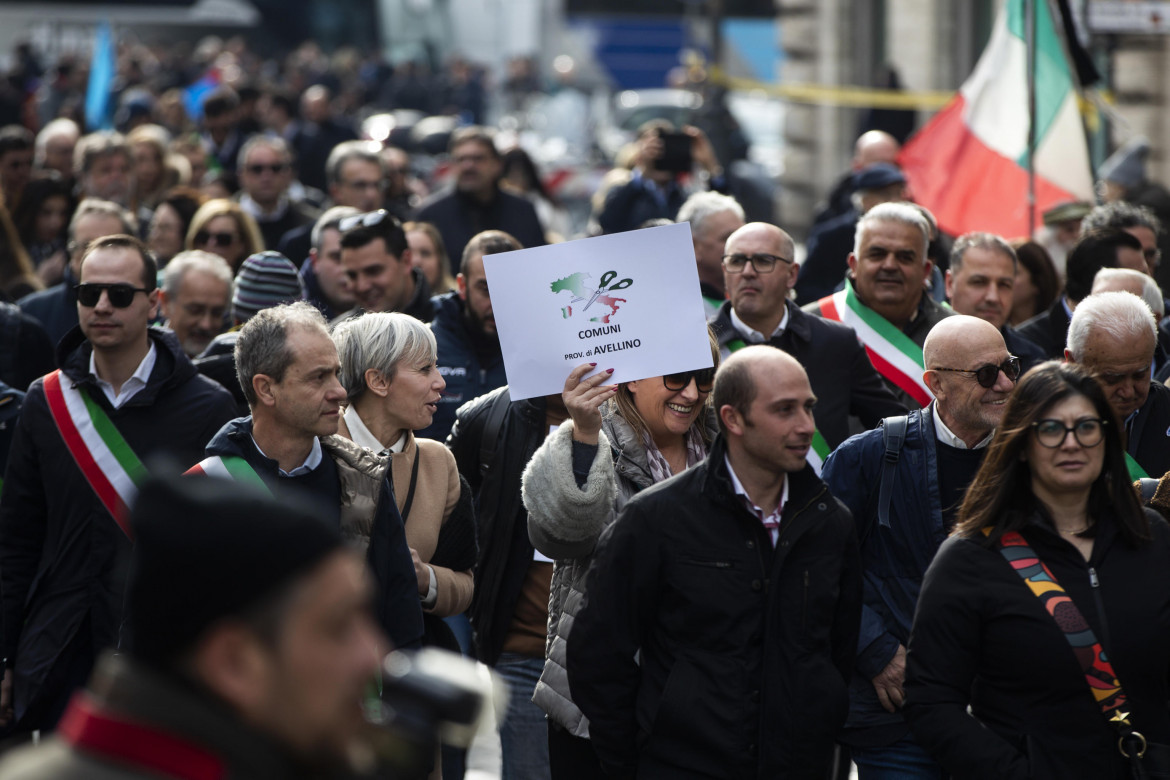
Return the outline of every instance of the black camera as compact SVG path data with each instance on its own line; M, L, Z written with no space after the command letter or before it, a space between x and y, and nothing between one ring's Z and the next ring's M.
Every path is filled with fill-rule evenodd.
M689 172L693 166L692 146L693 140L691 136L683 132L676 132L658 131L662 142L662 153L654 162L653 167L658 170L680 173Z

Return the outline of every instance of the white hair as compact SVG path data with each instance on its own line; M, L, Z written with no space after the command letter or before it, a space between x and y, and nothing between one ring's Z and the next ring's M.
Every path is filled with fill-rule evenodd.
M224 283L229 291L229 299L233 281L233 272L225 259L218 255L202 250L190 250L177 253L163 269L163 290L171 300L177 296L184 280L189 273L197 272L206 274Z
M863 232L871 223L880 222L893 222L909 226L918 229L923 236L922 250L922 259L924 263L927 258L927 252L932 231L930 223L919 208L912 204L904 202L888 202L877 205L860 217L856 226L853 253L860 257L861 239Z
M1157 323L1149 306L1140 298L1128 292L1117 291L1099 293L1088 296L1076 306L1068 331L1066 345L1074 361L1080 363L1083 359L1087 341L1091 333L1098 332L1105 333L1122 342L1148 335L1153 346L1157 341Z
M735 214L742 222L745 218L745 213L743 208L735 198L712 191L704 191L695 193L688 197L679 210L676 217L676 223L690 222L694 233L703 232L703 225L705 221L716 214L729 211Z
M1095 275L1092 287L1092 293L1099 293L1108 291L1112 283L1119 283L1130 282L1140 285L1141 292L1140 297L1150 308L1157 319L1161 319L1165 312L1165 302L1161 291L1154 279L1147 274L1137 270L1120 268L1102 268Z
M365 372L371 368L383 375L388 383L392 382L398 365L403 360L424 358L433 362L437 355L437 344L433 333L429 327L414 317L400 312L365 313L364 315L341 322L331 333L337 349L341 365L339 379L351 402L359 397L366 389Z

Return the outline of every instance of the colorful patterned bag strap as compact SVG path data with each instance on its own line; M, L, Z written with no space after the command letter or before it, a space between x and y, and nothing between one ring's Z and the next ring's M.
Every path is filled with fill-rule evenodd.
M1069 643L1083 671L1087 684L1105 719L1118 729L1121 736L1119 748L1128 759L1133 751L1139 759L1145 753L1145 737L1133 729L1124 708L1127 698L1102 647L1082 613L1048 568L1018 531L1008 531L1001 536L997 544L999 551L1032 592L1038 597ZM1131 747L1127 741L1134 738L1141 741ZM988 527L982 530L988 536L992 529Z
M1048 568L1018 531L1010 531L1003 534L998 543L999 551L1034 594L1040 599L1046 610L1053 618L1072 648L1095 699L1106 718L1125 704L1126 697L1105 652L1081 612Z

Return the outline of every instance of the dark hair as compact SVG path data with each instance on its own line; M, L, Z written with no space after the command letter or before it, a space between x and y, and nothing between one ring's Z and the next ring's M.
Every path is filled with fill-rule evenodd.
M12 124L0 128L0 158L11 151L18 151L33 150L35 138L31 131L21 125Z
M340 247L354 249L366 246L379 238L383 239L388 253L400 259L408 247L406 236L401 224L398 219L387 212L379 223L369 226L359 223L342 233Z
M1006 532L1021 529L1033 513L1039 512L1047 518L1047 511L1032 491L1030 464L1022 457L1032 432L1032 424L1043 417L1055 404L1079 394L1089 400L1104 424L1105 457L1102 471L1091 487L1088 506L1091 527L1097 518L1108 515L1114 518L1123 537L1129 545L1138 545L1150 539L1149 527L1131 483L1126 463L1122 426L1098 382L1082 366L1049 361L1034 368L1025 374L1009 397L1002 420L960 508L954 534L992 545ZM988 527L993 530L985 537L983 529Z
M124 234L116 234L98 238L88 244L81 259L81 268L89 256L99 249L121 248L133 250L138 253L143 263L142 284L149 291L153 291L157 285L157 264L152 253L144 242L135 236Z
M501 178L507 178L509 171L514 168L518 168L529 182L532 189L544 200L556 206L557 201L547 188L534 162L528 153L522 147L513 147L503 154L502 160L503 164Z
M1019 262L1030 274L1032 284L1036 290L1034 313L1044 312L1056 299L1060 288L1056 268L1047 250L1040 244L1030 240L1018 239L1012 242Z
M508 233L500 230L487 230L479 233L472 237L465 246L461 259L460 268L460 273L466 276L468 263L473 255L488 255L513 251L525 248L518 240Z
M448 146L448 152L452 154L459 145L470 142L475 142L484 146L495 159L500 160L500 151L496 148L494 132L488 128L476 125L456 129L450 136Z
M178 186L170 189L165 192L156 207L165 204L171 207L179 216L181 223L180 234L181 240L185 241L190 225L195 214L203 203L207 202L208 198L198 190L188 186Z
M42 206L49 199L55 197L64 197L67 204L67 216L61 238L65 238L67 234L67 227L77 204L71 185L63 180L57 172L53 172L31 180L25 188L20 200L12 215L13 221L21 241L26 248L36 243L36 221Z
M1129 248L1141 252L1142 248L1139 240L1131 234L1116 228L1106 228L1085 234L1071 251L1067 257L1065 293L1072 301L1077 302L1091 294L1093 280L1097 272L1103 268L1118 268L1118 252L1120 248Z
M202 109L205 116L215 118L238 108L240 104L239 96L231 87L222 86L217 88L206 96L202 102Z

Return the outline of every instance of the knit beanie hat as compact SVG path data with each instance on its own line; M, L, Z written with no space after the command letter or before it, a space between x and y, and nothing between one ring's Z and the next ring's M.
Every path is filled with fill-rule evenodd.
M150 478L139 492L130 517L136 540L131 555L125 604L124 647L141 661L163 667L190 648L208 628L223 618L240 615L310 570L343 545L339 530L321 519L313 502L272 497L265 488L226 479L201 476Z
M237 324L241 324L260 311L283 303L303 300L305 296L304 284L294 264L278 252L264 251L249 256L241 265L235 279L232 303L232 315Z

